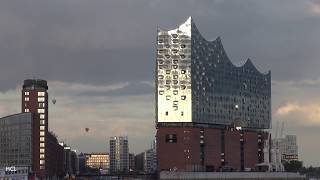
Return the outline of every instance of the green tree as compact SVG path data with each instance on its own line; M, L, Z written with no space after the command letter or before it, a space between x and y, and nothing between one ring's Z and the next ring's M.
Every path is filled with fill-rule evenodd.
M288 161L284 162L284 165L285 171L290 172L300 172L302 169L303 165L302 161L292 160L293 161Z

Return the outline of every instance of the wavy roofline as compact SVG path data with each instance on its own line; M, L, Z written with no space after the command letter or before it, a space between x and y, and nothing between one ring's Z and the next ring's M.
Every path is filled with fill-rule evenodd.
M265 76L269 76L271 73L271 71L269 70L265 72L260 71L254 64L250 58L247 59L243 64L238 66L232 62L228 56L224 47L222 43L221 37L219 36L214 40L210 41L205 38L201 33L196 25L192 19L191 15L189 18L191 18L191 24L193 29L197 31L201 38L208 43L212 43L210 44L216 43L220 46L223 51L223 53L226 57L226 58L231 65L235 68L244 68L252 66L255 71L260 74Z
M233 63L228 56L228 55L225 50L221 40L221 37L219 36L214 40L210 41L205 38L200 32L198 28L194 22L192 16L189 16L188 19L178 26L178 27L170 29L166 29L158 27L157 26L157 31L160 32L167 32L178 29L178 28L187 23L191 23L191 32L192 30L198 31L197 32L201 38L208 43L212 44L216 43L222 48L223 52L223 53L226 57L229 63L235 68L244 68L252 66L255 71L260 74L266 76L270 76L271 72L270 70L269 70L265 72L260 71L254 64L250 58L249 58L241 65L239 65L239 66ZM192 35L192 31L191 33L191 37Z

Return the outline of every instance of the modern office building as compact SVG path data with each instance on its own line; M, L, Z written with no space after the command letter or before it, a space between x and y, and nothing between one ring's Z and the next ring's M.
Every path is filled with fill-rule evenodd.
M144 164L145 160L145 152L141 152L141 153L135 155L134 161L135 165L134 171L138 173L145 173L145 167L144 169L145 162Z
M129 151L128 140L127 136L113 136L115 137L110 137L110 172L113 173L124 173L129 172Z
M76 152L76 150L70 149L72 148L63 142L58 143L63 147L63 168L64 174L69 174L67 175L71 176L79 174L79 160L78 156Z
M138 154L134 157L134 161L135 165L134 171L138 173L144 173L151 174L156 173L157 169L157 162L156 145L156 141L154 141L150 149L148 149L143 152Z
M1 118L0 119L0 167L2 168L14 166L18 166L29 167L33 169L32 167L35 162L39 162L33 158L35 153L33 149L39 149L38 144L33 144L34 135L33 131L36 125L32 113L19 113L21 114L16 114Z
M227 169L235 171L243 171L247 169L253 169L257 163L263 162L263 147L264 141L268 136L264 129L269 129L271 120L271 72L263 73L258 71L249 59L241 66L235 66L229 59L223 47L219 36L216 40L208 41L201 35L191 17L176 29L168 30L158 29L157 40L156 73L156 116L157 138L158 171L164 170L191 171L215 171Z
M107 172L109 172L110 168L110 157L108 153L93 153L89 154L85 154L85 163L86 167L90 167L91 168L105 170Z
M298 150L297 139L296 135L287 135L284 137L276 138L272 140L273 145L278 149L281 157L281 161L283 162L284 161L298 160Z
M81 152L82 153L78 154L79 168L79 174L83 174L86 173L87 169L86 171L86 156L85 154Z
M298 160L298 150L297 139L296 135L286 135L284 139L285 143L285 149L282 151L284 152L282 156L282 160L289 161L294 160Z
M134 171L135 167L135 155L133 153L129 153L129 171L132 172Z

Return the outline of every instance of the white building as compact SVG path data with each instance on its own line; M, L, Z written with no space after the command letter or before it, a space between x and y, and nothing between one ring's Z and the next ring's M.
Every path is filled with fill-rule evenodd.
M281 161L285 161L298 160L298 150L297 139L296 135L287 135L283 138L279 138L275 139L272 141L275 146L279 149L281 156Z
M115 137L110 137L110 169L111 173L126 172L130 171L129 170L129 153L128 138L125 136L113 136Z

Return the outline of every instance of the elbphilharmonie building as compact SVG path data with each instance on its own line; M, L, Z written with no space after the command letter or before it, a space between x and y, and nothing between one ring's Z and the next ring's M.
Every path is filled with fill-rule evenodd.
M266 73L259 72L249 59L243 65L235 66L229 59L223 47L219 37L213 41L208 41L201 35L191 17L177 28L170 30L158 29L157 36L156 75L155 79L156 85L156 112L158 172L171 170L178 171L223 171L227 169L233 171L253 170L260 163L264 163L264 143L268 141L269 134L266 130L270 129L271 119L271 76L270 71Z
M219 37L213 41L207 41L199 32L191 17L189 17L187 21L180 25L177 29L169 30L158 29L157 42L156 81L157 92L156 97L157 104L156 108L157 122L161 124L178 123L208 124L215 125L226 125L239 124L248 128L266 129L270 128L271 114L271 79L270 70L267 74L259 72L249 59L241 66L235 66L229 59L223 47Z

